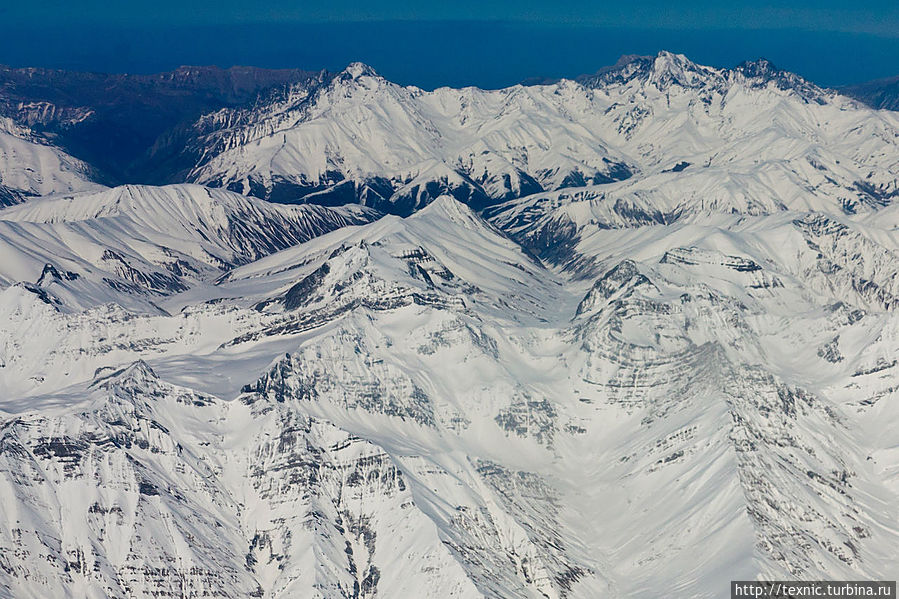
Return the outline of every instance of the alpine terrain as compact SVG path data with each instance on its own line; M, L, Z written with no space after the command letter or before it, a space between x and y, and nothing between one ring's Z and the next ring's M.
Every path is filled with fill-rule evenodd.
M151 131L144 147L99 164L81 141L111 108L55 104L37 82L44 121L24 109L29 87L15 86L0 127L0 265L0 597L166 597L531 599L721 597L734 579L896 580L899 566L899 113L876 109L760 60L718 70L664 51L653 57L630 56L589 76L529 86L425 90L394 84L358 62L337 73L282 72L220 82L176 86L193 103Z

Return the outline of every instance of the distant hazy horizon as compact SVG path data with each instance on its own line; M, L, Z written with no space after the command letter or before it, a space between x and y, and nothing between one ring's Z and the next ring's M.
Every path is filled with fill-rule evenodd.
M338 70L351 61L365 61L389 79L430 89L441 86L505 87L528 78L570 77L593 72L627 54L654 54L663 49L685 54L696 62L726 68L762 56L819 84L837 86L899 75L899 38L864 32L839 32L804 29L653 29L500 21L359 21L353 22L221 24L207 25L121 25L71 24L30 25L0 24L0 63L15 67L30 66L92 71L146 73L168 71L182 65L246 66Z

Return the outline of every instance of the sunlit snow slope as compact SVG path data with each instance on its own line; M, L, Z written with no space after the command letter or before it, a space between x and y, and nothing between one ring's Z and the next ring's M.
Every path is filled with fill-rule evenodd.
M54 193L94 190L102 188L99 184L92 182L92 169L85 163L48 144L27 128L17 125L7 118L0 116L0 207L19 203L30 197Z

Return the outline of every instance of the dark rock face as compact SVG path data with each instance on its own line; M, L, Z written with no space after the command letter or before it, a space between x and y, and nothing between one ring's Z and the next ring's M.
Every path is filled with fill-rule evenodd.
M37 282L38 287L48 284L53 281L72 281L78 279L80 275L76 273L68 271L60 271L52 264L48 263L45 266Z
M685 161L681 161L676 164L670 168L663 171L664 172L680 172L684 170L689 167L691 163Z
M757 60L744 62L737 66L733 71L746 79L750 86L757 87L772 85L782 90L791 90L807 102L823 104L827 94L824 90L793 73L779 69L766 59L762 58Z
M893 78L882 79L851 86L844 87L837 89L842 93L854 98L875 109L895 110L899 110L899 77L891 77Z
M659 263L666 264L678 264L690 266L695 266L707 264L716 264L740 272L750 273L762 270L761 266L754 261L744 257L704 252L695 248L678 248L665 253Z
M625 260L614 267L597 280L591 289L579 304L576 312L578 316L588 312L604 302L619 292L629 293L637 287L642 285L653 286L651 281L644 275L640 273L635 263L631 260Z
M24 195L20 190L18 190L0 185L0 208L15 205L23 202L28 196Z
M321 283L326 275L330 272L330 268L327 262L320 267L301 281L292 287L288 291L284 299L284 305L286 310L292 310L304 305L308 302L309 298L312 293Z

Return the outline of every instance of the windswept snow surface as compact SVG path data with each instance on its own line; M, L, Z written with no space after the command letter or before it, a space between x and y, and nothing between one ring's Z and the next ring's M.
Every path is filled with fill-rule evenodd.
M466 598L721 597L733 579L897 579L899 535L899 220L896 210L896 117L869 110L760 63L720 72L663 52L555 88L619 98L609 114L650 107L623 136L635 140L625 162L638 168L629 180L516 197L479 212L448 194L436 195L404 219L362 207L284 206L196 185L117 188L96 193L38 198L0 213L0 506L0 597L253 597ZM473 118L503 124L502 103L470 105ZM346 85L388 85L356 64ZM451 93L490 96L498 91L414 92L425 105ZM390 142L414 143L422 121ZM377 122L402 123L408 112L389 113ZM548 88L515 88L522 95L551 94ZM721 150L707 167L701 156L713 146Z

